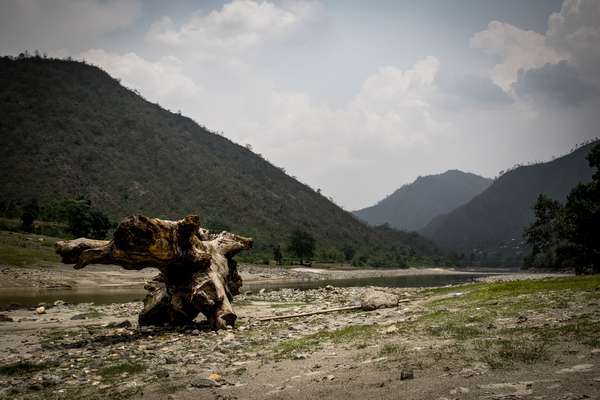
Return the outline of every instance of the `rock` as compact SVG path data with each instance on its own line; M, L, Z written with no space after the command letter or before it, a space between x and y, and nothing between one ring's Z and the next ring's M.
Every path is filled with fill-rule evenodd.
M193 380L190 383L191 386L197 388L202 388L219 387L220 385L219 383L211 379L205 378L197 378Z
M333 381L335 378L335 376L333 375L327 375L326 378L328 381Z
M519 324L526 322L528 320L527 316L523 315L519 315L521 316L518 316L516 323Z
M40 306L35 309L36 314L41 315L46 313L46 308L44 306Z
M61 379L59 376L55 375L43 375L41 379L41 384L46 387L58 385L60 382L61 384Z
M591 364L579 364L569 368L565 368L555 372L558 374L573 373L586 372L590 371L593 367L595 365Z
M210 379L216 382L219 382L222 378L220 374L216 372L214 372L209 375L209 379Z
M0 322L14 322L14 320L10 317L4 314L0 314Z
M155 376L162 379L170 377L169 376L169 372L166 370L161 370L163 369L156 371Z
M482 375L486 374L489 370L489 366L487 364L478 362L478 363L473 364L472 367L468 368L466 367L462 369L459 373L459 375L465 378L468 378L474 376Z
M194 335L199 335L200 333L201 332L197 329L193 329L191 333Z
M388 334L392 334L398 331L398 327L395 325L391 325L384 329L384 333Z
M329 291L333 291L335 288L334 286L330 285L326 285L325 288L325 290Z
M264 288L263 288L259 290L259 294L261 295L266 293L266 289Z
M361 297L361 305L362 309L366 311L370 311L381 308L396 307L398 303L399 299L396 295L379 290L371 289L366 290Z
M65 304L66 303L62 300L57 300L53 303L55 307L56 306L64 306Z
M307 358L307 355L304 353L294 353L292 357L295 360L302 360Z
M132 324L129 320L125 320L121 322L111 322L106 325L106 327L111 328L129 328L133 325ZM72 318L73 319L75 316Z
M414 379L414 374L413 370L403 370L401 371L400 380L409 380Z

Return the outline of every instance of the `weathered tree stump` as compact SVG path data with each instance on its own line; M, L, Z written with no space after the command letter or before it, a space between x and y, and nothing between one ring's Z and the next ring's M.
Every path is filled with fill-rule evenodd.
M205 315L213 329L222 329L228 325L233 326L237 317L231 305L232 298L239 293L242 281L233 258L239 251L252 248L252 239L240 236L224 231L216 235L200 227L200 218L194 214L177 221L171 221L141 216L132 216L125 219L118 226L111 241L94 240L85 238L56 242L56 250L64 263L75 263L74 268L79 270L89 264L117 264L128 270L138 270L148 267L160 269L160 273L144 286L149 292L144 301L144 308L139 317L139 325L178 325L191 323L200 312Z

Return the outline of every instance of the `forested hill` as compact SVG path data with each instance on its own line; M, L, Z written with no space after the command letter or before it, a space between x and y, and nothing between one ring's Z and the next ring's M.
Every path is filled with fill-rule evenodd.
M352 246L361 261L380 266L386 260L436 254L436 247L428 240L416 235L383 228L371 228L307 186L299 182L251 151L207 130L190 119L170 112L145 100L100 69L79 62L38 58L10 59L0 58L0 170L0 214L17 216L26 201L36 198L41 206L55 200L83 196L116 220L128 215L138 213L169 218L177 218L196 212L211 229L227 229L256 238L257 249L266 251L273 245L284 243L288 234L299 227L316 237L318 254L338 259L344 246Z
M394 228L412 231L416 231L423 228L435 217L449 212L470 200L489 186L492 180L471 173L467 173L457 170L450 170L441 174L419 177L412 183L403 186L375 205L353 212L356 216L372 225L379 225L387 222Z
M580 148L567 155L549 162L519 167L502 175L487 189L466 204L447 214L436 218L421 232L444 248L469 255L482 256L496 264L504 258L507 263L520 261L525 254L522 236L524 228L533 221L534 216L532 207L538 195L543 193L556 200L563 202L573 187L580 182L590 181L593 172L585 158L595 143Z

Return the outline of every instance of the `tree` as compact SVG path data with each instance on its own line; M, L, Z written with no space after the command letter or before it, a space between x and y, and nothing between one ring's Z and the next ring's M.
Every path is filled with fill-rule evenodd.
M110 220L105 214L98 210L92 208L91 201L84 199L79 199L75 200L68 200L65 206L66 210L66 214L69 230L74 236L81 237L90 237L96 239L104 239L111 226Z
M273 246L273 259L276 261L277 265L281 265L282 264L282 260L283 258L280 245L279 244L275 246Z
M565 206L543 195L539 196L534 206L536 220L525 231L525 238L532 247L531 253L526 259L526 265L534 266L559 267L574 266L577 274L589 272L600 273L600 206L600 143L592 148L587 158L590 166L596 169L591 182L578 184L569 194Z
M299 229L295 229L291 234L288 239L288 244L287 251L295 255L300 260L300 264L304 266L304 259L310 260L314 254L315 244L315 238L309 233Z
M536 220L529 226L525 230L524 236L527 242L531 247L531 253L525 258L525 265L529 267L544 267L555 268L561 266L561 259L557 256L558 249L562 240L560 234L563 230L564 218L564 208L560 202L554 200L543 194L540 194L537 199L533 207Z
M23 207L23 212L21 216L21 223L22 229L27 232L31 232L33 230L33 226L34 220L39 217L40 209L37 199L34 198L28 203Z
M600 145L596 145L591 151L587 158L590 166L597 169L590 183L581 183L574 188L567 198L565 209L565 225L562 233L569 245L563 250L563 257L570 259L575 265L577 274L587 272L600 273L600 155Z
M345 244L347 245L344 245L342 250L344 255L344 258L346 262L351 262L356 252L355 248L349 244Z

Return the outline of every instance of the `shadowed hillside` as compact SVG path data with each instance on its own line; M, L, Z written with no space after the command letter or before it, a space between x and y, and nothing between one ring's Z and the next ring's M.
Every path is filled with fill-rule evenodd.
M477 175L456 170L450 170L442 174L419 177L413 183L405 185L375 205L353 212L356 216L372 225L379 225L387 222L394 228L412 231L416 231L424 227L435 217L449 212L470 200L489 186L492 181Z
M385 264L374 260L392 260L436 254L437 250L432 243L415 234L368 227L309 187L297 181L249 150L207 130L190 119L170 112L145 100L98 68L78 62L32 58L17 60L2 58L0 62L0 138L0 174L0 214L17 217L26 201L36 198L42 206L54 200L83 196L116 220L126 215L139 213L166 218L178 218L189 213L198 213L209 228L229 230L256 238L256 252L269 252L272 245L283 244L291 231L298 228L308 231L316 238L318 254L325 258L340 259L344 246L352 246L364 263Z
M538 195L542 193L562 202L577 183L590 181L593 171L589 166L586 157L594 143L582 147L567 155L549 162L517 168L501 176L486 190L466 204L447 214L436 218L421 231L425 235L446 249L473 256L478 259L497 264L503 262L521 262L526 251L522 237L524 228L533 221L534 216L532 207Z

